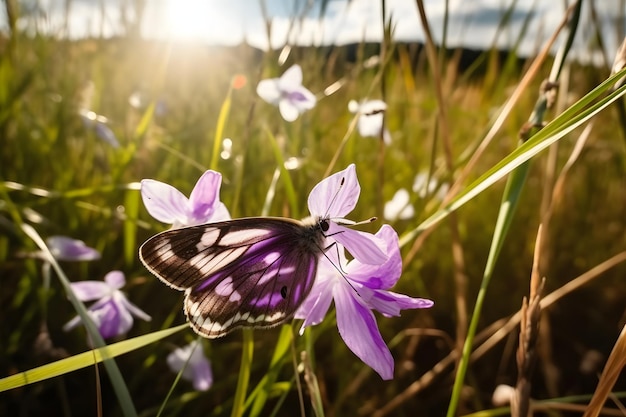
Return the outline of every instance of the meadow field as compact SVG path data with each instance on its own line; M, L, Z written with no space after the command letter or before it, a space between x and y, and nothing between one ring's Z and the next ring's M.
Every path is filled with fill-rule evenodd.
M131 32L126 36L72 40L11 25L0 41L0 402L0 415L205 416L570 416L625 415L626 313L626 119L622 100L626 87L616 82L625 74L626 51L604 51L605 65L583 65L569 58L569 38L578 32L578 8L572 7L557 32L556 54L548 54L544 43L531 58L492 49L473 54L432 44L396 43L390 21L382 43L319 48L294 46L263 52L244 44L234 47L146 40ZM373 314L377 327L393 358L390 378L361 359L372 352L355 353L333 303L322 322L302 329L301 317L269 329L237 329L218 339L201 338L190 329L183 313L183 293L163 285L139 260L139 246L152 236L173 226L145 206L146 178L169 184L188 197L199 179L208 169L222 174L219 198L233 219L262 216L309 217L308 195L318 183L353 164L362 190L353 212L340 214L361 224L351 228L372 233L389 224L399 237L401 275L388 286L374 289L383 298L392 292L434 301L434 305ZM272 104L258 94L260 83L294 70L301 67L302 85L316 97L307 109L278 100L305 100L300 92L283 92ZM210 378L198 383L188 369L175 371L168 357L190 343L210 362ZM121 271L126 282L100 297L84 298L72 283L103 280L112 271ZM337 286L352 282L349 267L361 261L354 254L336 269ZM127 322L133 313L132 327L105 329L108 316ZM351 283L358 308L373 308ZM65 252L59 235L82 241ZM288 105L296 106L297 118L285 117ZM118 311L127 301L140 310ZM83 324L66 325L78 314ZM192 359L183 356L182 365L192 367ZM333 260L332 250L318 256Z

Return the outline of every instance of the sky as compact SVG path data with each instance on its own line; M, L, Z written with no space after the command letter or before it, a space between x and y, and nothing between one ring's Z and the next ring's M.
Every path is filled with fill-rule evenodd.
M286 44L319 45L357 43L363 41L380 41L383 32L381 0L331 0L326 2L326 8L323 12L321 0L146 0L146 7L140 31L144 37L154 39L178 39L197 40L208 44L235 45L244 41L260 49L281 48ZM564 13L565 1L551 0L448 0L450 14L446 44L453 47L488 48L494 44L501 48L510 48L517 40L526 18L530 14L530 27L520 46L521 55L533 55L558 26ZM22 14L40 17L20 20L20 27L32 26L36 20L39 28L63 36L78 38L86 36L110 36L120 32L121 21L136 19L131 0L22 0ZM386 14L394 26L393 38L398 41L424 41L424 36L415 0L386 0ZM623 36L623 28L626 24L624 1L596 1L596 11L607 50L611 60ZM587 53L594 44L594 27L591 23L589 2L584 2L582 24L576 40L576 56L585 61L598 59ZM438 43L442 40L445 0L423 0L433 35ZM510 23L496 38L497 28L502 16L512 2L515 6ZM6 27L6 16L4 9L0 13L0 28ZM268 39L266 22L271 21L271 35ZM70 3L69 13L64 9Z

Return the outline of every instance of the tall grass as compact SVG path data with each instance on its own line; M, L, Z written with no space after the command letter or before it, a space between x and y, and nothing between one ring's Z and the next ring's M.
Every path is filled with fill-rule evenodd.
M502 61L494 48L485 52L469 67L460 66L461 51L448 51L429 41L424 48L394 42L394 17L385 17L386 40L381 46L362 44L353 47L306 48L261 52L245 45L227 48L187 43L144 41L133 35L70 41L43 31L20 31L14 2L6 1L11 29L0 44L0 373L0 415L279 415L412 415L507 415L510 408L494 408L490 397L499 383L515 386L518 376L515 356L522 300L527 294L535 253L539 275L545 278L537 345L529 346L538 363L525 377L531 388L525 399L533 412L583 411L592 397L606 356L622 367L617 341L624 323L625 173L623 132L613 105L624 94L626 87L612 88L623 72L606 81L611 69L581 65L569 59L564 36L555 38L564 53L520 59L514 47ZM305 218L307 194L324 176L355 163L363 192L352 219L381 218L377 224L361 226L372 233L382 224L382 208L400 187L409 190L420 172L452 188L442 200L436 191L410 191L414 217L390 222L402 239L403 275L394 291L436 300L431 310L407 310L398 318L378 317L379 326L395 357L395 380L384 382L348 350L338 334L332 316L298 337L299 322L273 330L236 332L204 344L213 367L214 385L208 392L195 392L166 367L166 354L197 337L184 324L179 294L165 287L139 264L136 254L140 243L165 227L143 210L137 182L147 177L171 184L188 194L204 169L216 169L224 175L221 198L235 217L269 215ZM113 268L126 272L128 298L152 316L152 322L136 321L128 335L90 349L84 331L62 332L63 324L84 308L68 301L65 281L99 280ZM305 85L318 96L318 105L293 123L283 122L277 109L259 99L254 90L260 79L277 76L294 63L302 65ZM60 234L80 239L102 252L102 260L88 263L57 262L48 285L42 259L31 255L46 248L42 238ZM394 138L390 146L359 136L347 102L367 98L384 98L388 105L384 122ZM106 117L120 145L113 148L80 118L81 107ZM609 391L615 404L624 396L625 383L609 371L592 405L599 411ZM547 78L559 84L552 107L541 101L553 90L540 89ZM501 22L504 29L516 2L512 1ZM133 107L128 99L139 92L143 102ZM416 25L429 26L427 8ZM244 86L232 84L236 74L248 80ZM540 223L543 244L534 247ZM585 359L601 357L587 368ZM559 35L566 26L549 28ZM615 406L604 404L607 416Z

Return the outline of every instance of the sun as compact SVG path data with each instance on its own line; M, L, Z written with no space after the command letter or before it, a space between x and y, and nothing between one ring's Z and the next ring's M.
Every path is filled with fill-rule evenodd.
M196 40L205 38L210 30L210 26L209 21L213 20L218 9L210 1L202 0L168 0L165 12L165 31L170 38L184 40Z

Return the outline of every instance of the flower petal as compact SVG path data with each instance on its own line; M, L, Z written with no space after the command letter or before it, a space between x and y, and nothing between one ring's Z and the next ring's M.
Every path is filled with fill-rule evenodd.
M218 202L214 207L214 211L211 217L211 222L217 222L221 221L230 220L231 218L229 211L226 206L222 202Z
M309 195L308 200L308 206L311 214L317 216L335 218L342 218L353 210L358 200L360 193L360 186L356 174L356 169L354 164L350 164L347 168L330 176L323 180L315 186Z
M400 252L398 235L392 227L388 225L383 225L376 234L375 237L380 243L380 248L385 248L384 252L388 258L384 262L377 265L366 264L359 259L352 260L346 267L346 272L351 280L362 284L371 289L388 289L394 286L400 277L402 269L402 261Z
M88 301L97 300L107 296L111 294L111 287L107 283L100 281L82 281L80 282L70 283L70 287L78 299L82 301Z
M361 114L358 121L358 126L359 134L364 137L372 137L376 138L380 136L381 131L383 127L384 117L384 113L376 113L374 114Z
M384 204L384 213L383 217L387 220L392 221L400 219L402 220L411 218L415 215L414 207L410 203L410 196L407 190L403 188L397 190L392 199Z
M190 210L189 217L194 219L199 224L211 221L215 207L219 202L219 194L222 178L220 173L208 169L198 180L189 198Z
M377 326L373 313L356 299L352 288L346 283L340 281L340 285L335 286L334 298L335 300L338 330L346 345L365 363L373 369L385 380L393 379L394 363L393 358L382 337Z
M96 122L94 129L97 137L104 141L114 148L119 148L120 145L113 131L104 123L100 122Z
M176 349L168 355L167 360L168 365L173 372L178 372L184 367L182 374L183 378L193 382L194 389L201 391L206 391L212 386L213 378L210 362L205 356L202 347L202 345L195 341L186 346Z
M400 311L407 309L430 308L435 304L432 300L420 298L414 298L406 295L388 291L383 291L379 290L373 292L373 295L367 299L367 303L371 308L375 309L387 317L396 316L400 316Z
M279 82L277 78L261 80L258 85L256 90L258 95L265 101L273 105L277 105L281 97L281 92L279 88Z
M132 315L145 321L151 321L151 316L146 313L134 304L130 302L124 294L118 291L114 296L119 303Z
M379 265L388 260L388 256L380 248L384 247L380 240L372 234L355 230L330 222L326 235L335 240L346 248L354 258L363 263L370 265Z
M286 96L289 100L291 104L297 108L300 113L311 109L315 107L317 100L314 94L310 91L304 87L300 86L296 88L294 88L290 91L288 91Z
M290 100L284 98L279 101L279 108L281 115L285 121L290 122L295 121L298 117L300 113L298 109Z
M333 287L337 281L334 276L330 276L329 279L325 279L318 275L311 291L307 297L297 310L294 316L297 319L304 319L299 333L302 334L305 328L312 325L316 325L322 322L330 307L332 299Z
M128 312L111 298L104 303L90 307L89 311L93 320L96 324L102 337L105 339L115 337L126 332L132 325L132 317Z
M100 259L100 253L95 249L89 247L82 241L63 236L52 236L46 239L46 241L48 247L55 259L65 261L70 261L95 260Z
M161 222L171 224L184 224L187 220L187 215L188 199L179 191L175 188L159 181L148 179L141 180L141 193L144 204L150 215Z
M360 107L359 103L358 102L354 100L350 100L348 104L348 108L350 113L356 113L359 111Z
M125 284L125 274L121 271L115 270L111 271L105 275L104 280L109 287L117 290L122 288Z
M303 77L301 68L298 64L294 64L282 74L278 81L278 88L282 91L289 91L296 87L301 86Z

